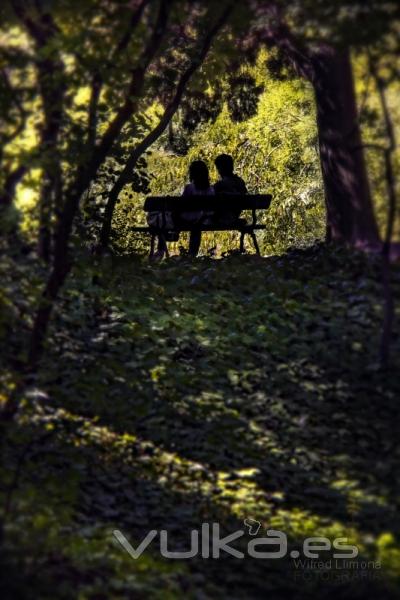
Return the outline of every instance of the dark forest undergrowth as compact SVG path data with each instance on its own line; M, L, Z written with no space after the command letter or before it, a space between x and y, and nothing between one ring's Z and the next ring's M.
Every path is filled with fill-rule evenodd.
M379 259L320 247L279 257L230 256L222 260L174 258L157 265L131 258L82 259L71 275L52 323L45 359L23 395L17 418L6 426L2 435L1 506L3 523L2 574L4 599L226 598L374 598L378 600L400 597L399 436L399 327L397 318L390 367L382 371L377 362L382 311ZM218 522L225 536L244 527L243 519L258 519L263 528L286 532L290 550L302 551L307 536L345 537L359 548L356 567L328 570L300 568L289 555L280 559L234 558L224 554L218 559L167 560L161 557L156 539L136 561L113 539L112 530L119 529L136 547L150 529L167 529L171 549L188 549L191 529L200 529L202 522ZM32 305L39 290L40 275L27 258L2 263L3 288L1 329L5 342L4 388L12 389L17 377L14 367L24 355ZM397 266L392 275L395 296L400 293L400 273ZM247 532L234 546L245 549L250 538ZM381 561L365 570L362 561Z

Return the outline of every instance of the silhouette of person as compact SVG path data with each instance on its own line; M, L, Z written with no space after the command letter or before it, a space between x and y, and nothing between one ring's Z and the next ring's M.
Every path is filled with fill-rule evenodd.
M215 195L214 188L210 184L208 168L205 162L201 160L196 160L191 163L189 169L189 177L190 183L186 184L183 191L182 196L186 197L202 195L208 196ZM178 227L191 226L196 224L200 224L207 215L211 214L204 211L188 211L186 212L171 214L171 218L174 225ZM162 258L166 251L166 241L178 241L180 234L171 234L173 235L161 236L158 237L158 247L155 258ZM201 241L201 231L192 231L190 235L189 248L189 254L195 257L198 253Z
M225 154L221 154L215 158L215 165L220 176L220 179L214 185L215 194L228 195L242 195L247 194L247 190L246 185L242 178L237 175L234 171L234 164L232 156ZM220 224L229 225L236 221L240 217L240 210L231 209L233 210L215 211L214 220Z
M215 195L214 187L210 185L209 173L208 168L205 162L201 160L197 160L192 162L189 168L189 175L190 183L186 185L183 191L183 196L203 195L208 196ZM196 223L200 224L209 213L205 211L197 211L193 212L187 212L181 213L180 217L183 223L196 224ZM192 256L197 256L200 247L201 239L201 231L192 231L190 236L189 249L189 254Z
M195 160L190 164L189 171L189 175L190 183L186 185L183 191L183 196L200 195L215 195L214 187L210 185L209 173L208 168L205 162L201 160Z

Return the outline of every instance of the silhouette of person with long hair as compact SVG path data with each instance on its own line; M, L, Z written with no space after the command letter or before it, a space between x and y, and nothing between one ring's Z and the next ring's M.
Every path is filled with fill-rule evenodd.
M215 195L214 187L210 185L209 172L206 163L202 160L195 160L190 164L189 171L189 177L190 183L186 185L183 191L183 196L200 195Z
M190 183L186 185L183 191L183 196L203 195L208 196L216 195L214 189L210 184L209 173L208 168L205 162L201 160L196 160L191 163L189 169L189 175ZM181 214L181 218L184 223L195 224L200 224L207 216L209 214L204 211L197 211L193 212L185 212ZM192 256L197 256L201 242L201 231L192 231L190 235L189 250L189 254Z
M208 196L215 195L214 187L210 185L209 173L208 168L205 162L201 160L195 160L190 164L189 171L189 177L190 183L186 184L183 191L182 196L186 197L202 195ZM188 211L177 214L172 214L171 216L174 226L181 227L201 224L202 220L209 214L204 211ZM189 248L189 254L195 257L198 253L201 241L201 231L192 231L190 235ZM162 258L166 251L166 238L159 235L156 258ZM178 241L179 234L167 236L168 241Z

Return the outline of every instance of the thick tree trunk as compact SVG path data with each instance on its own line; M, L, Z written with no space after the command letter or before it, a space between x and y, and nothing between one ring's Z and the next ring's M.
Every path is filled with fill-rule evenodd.
M287 25L280 21L278 26L265 32L266 42L275 44L291 63L299 75L310 81L314 87L317 111L317 121L321 166L324 185L327 214L327 239L362 247L374 247L379 246L380 241L371 198L365 162L355 94L350 53L348 48L339 49L327 44L321 44L316 48L310 48L301 43L291 32ZM280 17L279 11L274 15L279 21Z
M317 120L321 166L324 184L327 214L327 239L360 247L373 247L379 245L379 235L372 204L362 144L361 134L358 118L350 55L348 49L340 50L325 45L316 52L309 55L312 67L312 82L314 87L317 109Z

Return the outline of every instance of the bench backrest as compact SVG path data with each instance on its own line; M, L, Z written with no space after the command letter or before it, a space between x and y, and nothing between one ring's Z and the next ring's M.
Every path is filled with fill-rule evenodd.
M207 196L203 195L195 196L149 196L145 201L144 208L144 212L163 211L183 212L201 210L229 210L236 209L245 210L268 209L270 205L272 197L270 194L244 195L232 195L223 195Z

